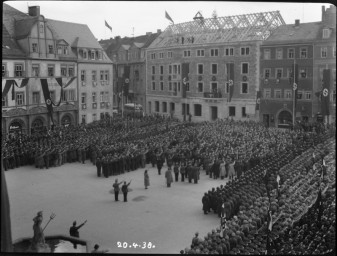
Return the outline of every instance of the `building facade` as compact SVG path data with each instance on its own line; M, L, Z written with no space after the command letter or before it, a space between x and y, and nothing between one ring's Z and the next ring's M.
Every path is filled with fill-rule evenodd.
M321 99L320 94L321 90L323 69L327 67L331 68L331 85L333 85L333 69L335 71L336 61L333 57L333 50L336 44L335 37L326 40L322 39L324 25L323 22L301 23L297 19L294 24L284 25L277 28L268 39L263 42L261 46L260 90L261 94L260 105L260 120L264 122L267 126L276 127L284 127L292 125L294 115L296 121L316 121L321 113ZM298 69L296 75L297 95L296 108L294 108L293 72L296 65ZM333 104L333 86L331 86L332 90L331 96L331 104ZM326 14L322 14L323 20ZM331 36L333 33L333 29L331 29Z
M7 80L15 80L18 86L12 85L10 92L2 100L3 111L2 120L2 129L4 133L16 130L29 134L50 128L53 125L66 125L71 124L76 125L82 122L91 122L112 114L113 91L112 82L113 75L112 70L112 63L94 37L87 25L66 22L47 19L41 14L38 6L29 7L28 15L23 13L4 3L3 20L3 26L7 29L9 37L16 44L18 49L23 53L22 60L13 62L10 55L6 56L3 48L2 66L3 70L2 90L4 91ZM24 86L19 88L25 78L29 82ZM16 92L13 98L11 92Z
M257 120L258 116L255 111L256 95L259 89L260 59L260 45L269 35L272 30L285 22L277 12L247 15L205 19L198 12L193 21L169 26L148 48L146 56L146 90L147 102L146 109L148 113L157 113L163 115L170 115L182 119L186 119L186 115L190 114L193 121L207 121L230 117L236 120ZM184 88L186 88L186 98L185 95Z

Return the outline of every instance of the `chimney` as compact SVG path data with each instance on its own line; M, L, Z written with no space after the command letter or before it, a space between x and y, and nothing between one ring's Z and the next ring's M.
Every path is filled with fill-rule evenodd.
M157 33L161 33L161 29L157 29Z
M115 40L118 42L121 38L120 36L115 36Z
M28 11L29 16L40 16L40 6L30 6Z
M146 35L149 36L153 33L151 32L146 32Z
M297 19L295 21L295 27L298 27L300 25L300 21L301 20Z
M325 6L322 6L322 23L324 21L325 11Z

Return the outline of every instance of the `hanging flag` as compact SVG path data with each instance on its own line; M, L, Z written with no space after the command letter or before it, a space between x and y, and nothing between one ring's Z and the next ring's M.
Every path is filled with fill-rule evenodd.
M105 26L110 29L111 33L112 32L112 28L107 22L106 20L105 22Z
M29 78L26 78L22 79L18 79L18 82L15 81L17 80L14 80L15 85L20 88L24 87L28 84L29 80ZM22 80L20 84L19 86L19 80Z
M11 86L13 85L14 87L14 84L15 80L6 80L5 87L2 93L2 96L3 98L6 97L9 91Z
M256 102L256 110L260 110L260 106L261 96L261 91L257 91Z
M330 69L324 69L323 72L323 85L322 92L321 111L323 116L331 114L329 112L329 104L330 84Z
M226 63L227 76L228 80L229 88L229 95L228 102L231 102L232 96L233 98L234 88L234 63Z
M123 74L124 82L124 95L127 96L128 96L129 91L129 87L130 79L129 81L130 70L130 66L124 66L124 76Z
M49 114L53 124L54 124L53 115L52 117L53 111L52 102L50 97L50 93L48 85L48 83L47 79L40 79L45 101L48 111Z
M15 100L15 84L16 84L15 80L13 80L14 82L12 84L12 100Z
M166 10L165 12L165 18L166 18L172 22L174 25L174 22L167 12Z
M293 101L294 107L294 113L292 114L296 115L296 111L298 95L298 64L296 64L295 61L292 67L291 79L292 83L293 94L294 103Z
M188 74L189 76L189 63L182 63L182 98L186 98L187 97L186 95L187 87L189 79Z

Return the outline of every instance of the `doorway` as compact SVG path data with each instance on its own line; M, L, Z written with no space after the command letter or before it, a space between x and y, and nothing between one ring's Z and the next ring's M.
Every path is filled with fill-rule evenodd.
M211 120L216 120L218 117L218 108L213 106L209 108L211 108Z

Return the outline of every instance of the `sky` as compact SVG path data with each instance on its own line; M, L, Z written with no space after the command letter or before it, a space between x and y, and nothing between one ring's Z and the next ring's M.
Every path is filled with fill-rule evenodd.
M148 32L156 33L159 28L162 32L171 24L169 20L165 18L165 10L169 14L175 24L192 21L194 16L200 11L204 18L211 18L215 9L218 17L256 13L260 12L279 11L286 24L293 24L295 19L299 19L301 23L321 21L322 6L329 7L330 3L261 2L219 1L6 1L7 4L24 13L28 13L28 6L40 6L40 12L45 18L83 24L87 24L97 40L106 39L117 36L128 37L144 35ZM111 26L112 32L105 25L105 21Z

